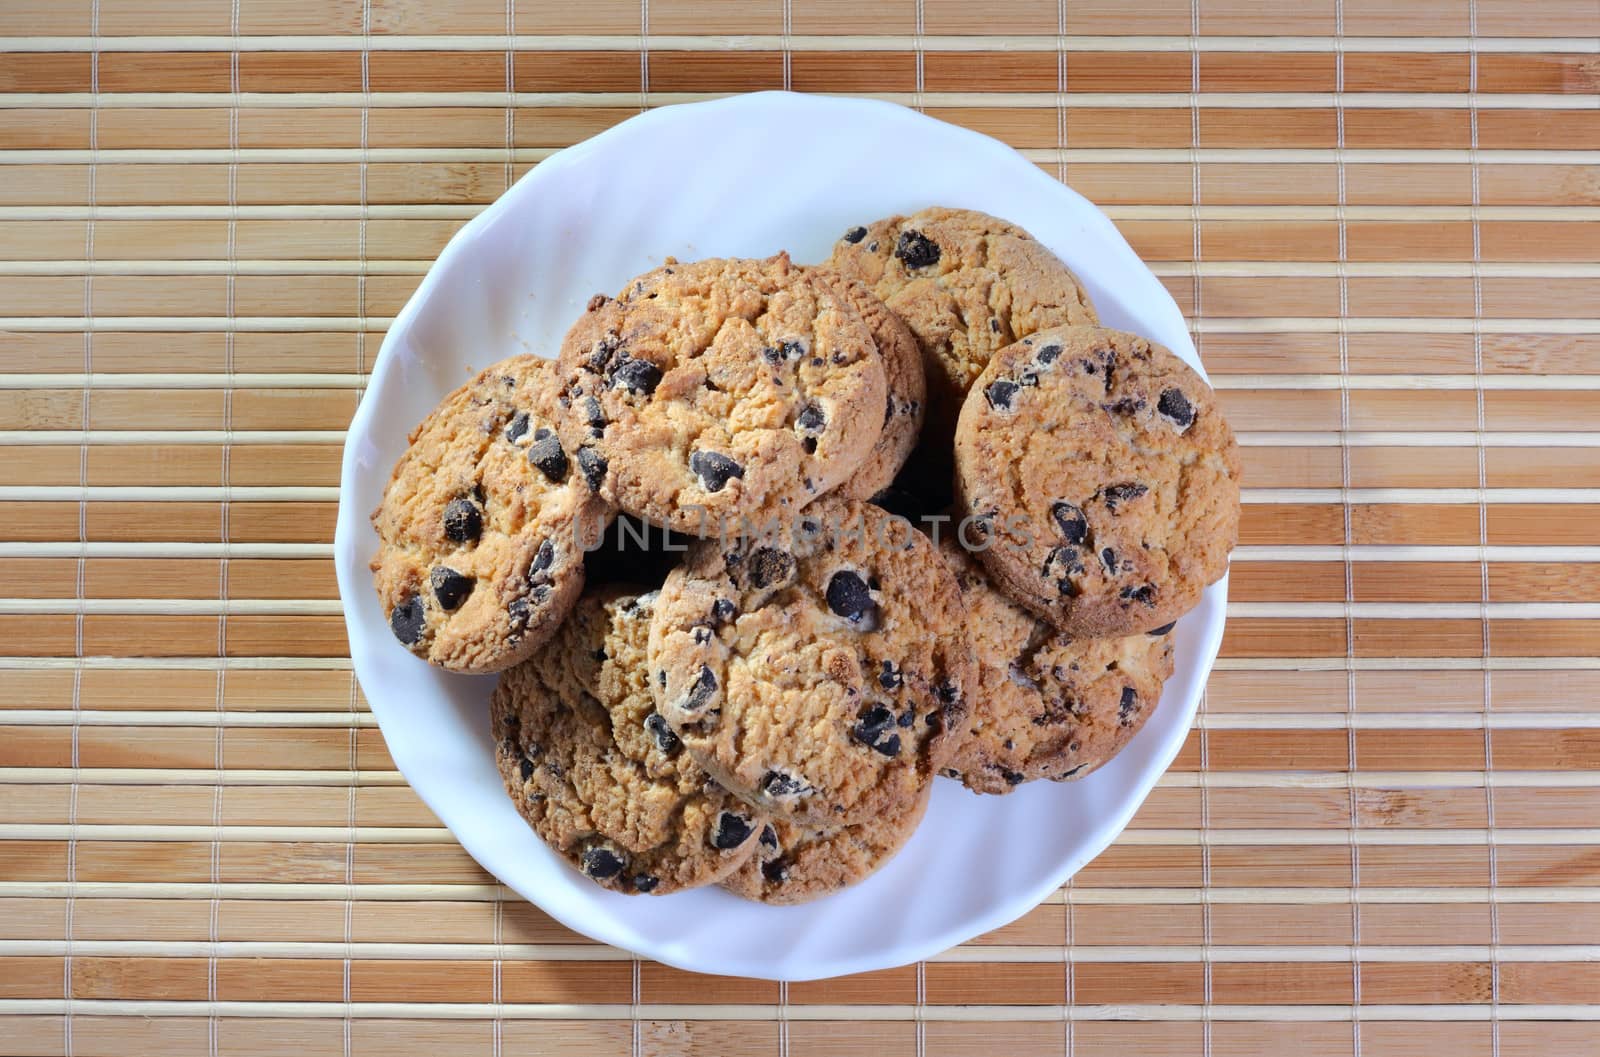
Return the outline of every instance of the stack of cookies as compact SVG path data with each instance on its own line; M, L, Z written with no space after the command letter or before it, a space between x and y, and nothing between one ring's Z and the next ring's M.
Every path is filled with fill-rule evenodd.
M372 520L382 543L371 567L393 634L410 651L451 672L502 672L491 706L500 769L513 802L542 838L592 880L617 892L662 894L712 883L764 903L800 903L850 886L889 860L923 819L937 775L998 795L1033 779L1078 779L1113 757L1145 722L1172 670L1172 625L1224 571L1237 534L1239 455L1210 388L1174 354L1135 335L1102 328L1079 280L1044 246L1015 225L971 211L936 208L848 230L825 265L798 267L787 258L672 261L589 303L553 361L525 355L498 363L449 396L415 431Z

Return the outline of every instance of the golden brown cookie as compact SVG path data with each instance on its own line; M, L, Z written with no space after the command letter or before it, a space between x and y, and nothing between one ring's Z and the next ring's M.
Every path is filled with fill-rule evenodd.
M966 723L956 730L954 753L942 772L980 793L1006 794L1022 782L1038 779L1061 781L1083 777L1111 759L1140 729L1158 703L1163 685L1174 669L1170 626L1152 633L1105 639L1072 639L1009 600L990 583L979 564L949 536L939 547L962 589L970 620L962 635L973 651L977 667L977 691Z
M1089 324L1098 321L1092 302L1072 272L1048 249L1020 227L977 211L932 207L909 216L894 216L848 231L835 246L829 264L842 274L865 281L910 328L922 351L927 378L927 440L938 451L946 450L965 394L995 351L1041 329L1068 324Z
M1237 446L1210 387L1175 354L1136 335L1093 326L1042 331L997 353L970 393L956 435L957 486L962 509L984 541L973 546L985 569L1006 594L1070 635L1110 637L1141 633L1172 622L1197 605L1204 588L1225 574L1238 531L1240 463Z
M591 484L629 513L698 537L738 530L740 518L763 520L792 513L846 480L863 463L882 429L887 386L882 361L866 323L830 289L780 255L763 260L715 259L685 264L672 262L631 282L617 300L597 296L563 341L562 439L576 451L576 464Z
M586 593L559 632L529 660L503 674L491 703L498 766L514 803L540 837L593 880L618 892L662 894L719 881L749 858L766 819L715 784L688 756L656 711L647 682L646 651L654 594L638 595L617 585Z
M871 331L884 365L888 389L883 430L863 463L835 492L843 498L872 499L892 483L917 444L922 426L926 398L924 372L920 351L908 327L863 283L821 267L811 271L862 317Z
M559 373L554 362L526 354L497 363L451 394L414 430L371 519L381 542L371 564L376 588L393 634L412 652L451 672L494 673L520 661L553 632L583 587L583 552L609 524L614 509L589 488L551 427Z
M914 832L925 814L932 787L906 808L856 825L810 828L781 820L771 821L762 829L755 854L721 884L724 888L744 898L775 905L799 904L824 897L860 882L894 857Z
M698 761L724 785L776 815L811 825L855 825L905 810L922 792L948 754L946 730L962 722L974 673L966 647L950 633L966 621L958 588L928 539L870 504L829 497L807 509L792 531L774 538L700 542L661 590L650 638L652 689L663 714Z

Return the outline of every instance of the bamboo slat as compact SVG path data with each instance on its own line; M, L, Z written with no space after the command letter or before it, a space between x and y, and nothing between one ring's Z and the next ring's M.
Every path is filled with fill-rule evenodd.
M578 6L531 0L9 0L0 10L0 637L0 1048L21 1054L342 1053L942 1057L1143 1054L1498 1055L1594 1052L1600 1041L1600 346L1600 8L1591 0L1319 0L1285 7L1246 0L1004 0L979 6L954 0L598 0ZM918 966L805 985L693 977L591 942L509 895L466 856L399 775L349 668L330 551L341 442L384 331L451 233L549 155L654 105L777 87L887 97L1002 139L1103 206L1183 308L1241 441L1247 484L1227 636L1196 730L1121 840L1025 917Z

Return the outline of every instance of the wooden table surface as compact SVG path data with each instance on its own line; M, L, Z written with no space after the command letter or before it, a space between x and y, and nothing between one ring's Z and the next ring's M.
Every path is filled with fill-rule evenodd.
M0 0L0 711L0 1053L141 1056L207 1054L917 1055L1542 1055L1600 1050L1600 0L999 0L280 0ZM1191 741L1130 829L1066 888L1019 921L918 967L811 985L693 977L588 942L502 890L457 847L396 773L350 671L330 560L340 443L384 330L451 232L542 158L649 106L767 87L885 96L1003 139L1104 207L1183 306L1244 447L1248 485L1224 651Z

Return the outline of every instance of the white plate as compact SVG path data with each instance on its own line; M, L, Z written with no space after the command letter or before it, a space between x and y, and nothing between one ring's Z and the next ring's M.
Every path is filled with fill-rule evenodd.
M474 858L504 882L573 930L675 966L710 973L799 980L886 968L926 958L1023 915L1107 846L1131 818L1186 736L1222 635L1227 580L1212 587L1176 631L1177 669L1152 717L1123 753L1095 774L1070 784L1033 783L1006 797L979 797L940 779L925 823L899 856L867 881L834 897L801 907L771 908L708 889L655 898L616 895L589 882L546 848L517 815L497 776L485 705L494 679L447 675L414 658L393 639L366 570L377 541L367 521L411 428L475 369L519 351L553 355L564 332L594 292L612 292L665 257L764 256L786 248L802 264L822 260L845 229L886 215L938 204L979 209L1020 223L1061 256L1087 285L1106 324L1143 334L1200 366L1179 309L1102 213L1002 143L892 104L771 92L653 110L545 160L454 237L389 330L347 436L334 552L355 670L401 773Z

